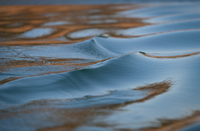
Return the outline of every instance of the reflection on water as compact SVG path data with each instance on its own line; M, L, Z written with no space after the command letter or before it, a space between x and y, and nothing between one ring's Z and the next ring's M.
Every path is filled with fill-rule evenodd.
M170 23L168 24L161 24L148 26L135 28L131 28L122 30L117 32L117 34L123 35L125 36L129 36L146 35L156 33L165 32L181 30L194 29L200 28L200 19L198 19L196 20L182 21Z
M193 12L195 13L186 13L182 14L182 13L174 15L160 16L160 17L144 20L144 21L148 23L161 23L173 21L177 21L191 19L195 19L200 18L200 14L197 12Z
M82 30L70 33L68 36L69 37L74 39L79 38L89 37L92 36L105 33L105 30L103 29L84 29L86 30Z
M200 55L200 26L199 3L188 2L179 4L175 3L114 5L75 5L5 6L0 7L0 95L0 130L5 131L25 131L29 130L48 131L62 130L83 131L131 131L135 130L150 131L154 131L199 130L200 105L199 101Z
M45 36L51 34L53 31L53 29L49 28L37 28L32 30L31 30L24 33L19 37L24 38L35 38Z
M101 20L103 21L97 20L92 20L87 23L89 24L99 24L112 23L117 23L117 20L111 19L107 19L105 20Z
M48 22L42 25L47 26L54 26L61 25L70 24L70 22L64 21L58 21L54 22Z

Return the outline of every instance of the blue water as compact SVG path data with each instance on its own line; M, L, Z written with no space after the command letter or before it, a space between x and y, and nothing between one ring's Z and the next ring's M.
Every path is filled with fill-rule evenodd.
M191 3L177 4L171 3L164 6L163 4L144 4L150 6L139 9L131 9L115 14L119 17L142 18L142 23L149 23L154 24L139 27L112 29L89 28L73 32L65 35L74 39L81 38L88 38L75 43L67 44L58 44L26 45L0 46L0 50L1 66L3 66L0 71L1 82L0 89L0 131L28 131L51 128L60 127L65 130L82 131L115 131L157 128L163 127L163 120L180 120L192 115L196 112L200 111L200 87L200 69L199 71L200 63L200 16L198 13L200 5L197 3ZM17 35L12 39L23 38L30 39L47 37L53 34L54 29L51 26L58 26L67 24L67 22L47 22L39 26L50 26L48 28L36 28ZM25 61L38 62L38 65L33 66L15 67L14 65L16 61L27 62ZM117 37L111 36L107 38L95 35L110 32L114 33ZM159 56L175 56L178 55L187 55L171 58L159 58ZM51 59L68 60L58 64ZM199 129L199 125L182 130ZM14 67L7 67L5 62L10 62ZM70 129L69 125L76 125ZM124 38L121 36L127 36L130 38Z

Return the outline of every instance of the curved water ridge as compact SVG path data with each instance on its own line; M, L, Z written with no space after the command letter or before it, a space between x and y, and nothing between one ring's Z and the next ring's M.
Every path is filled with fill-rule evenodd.
M154 58L148 58L140 54L134 54L129 54L115 58L90 66L87 68L69 72L67 73L56 74L36 77L25 78L13 81L5 84L1 86L1 91L0 95L2 104L19 104L26 103L31 100L48 99L64 99L71 98L82 97L86 95L100 95L107 94L109 91L116 90L133 89L138 86L142 83L149 83L153 82L160 81L171 78L176 78L177 75L184 75L183 69L186 73L189 67L194 66L189 64L185 64L189 58L184 58L176 60L167 60L161 61ZM199 65L199 63L197 60L195 67ZM150 75L154 74L153 77Z
M105 59L120 55L117 51L116 53L115 50L110 50L106 48L99 43L97 42L95 38L93 38L88 40L87 40L83 42L81 42L78 44L74 44L73 47L74 51L77 52L81 53L85 55L88 55L92 60L92 58L95 59Z
M62 108L86 108L92 106L96 107L101 106L117 110L123 107L124 109L120 111L121 117L126 117L127 113L130 117L133 110L142 114L134 115L131 117L135 118L130 120L124 118L122 119L136 124L137 126L130 124L126 129L132 129L144 127L155 126L154 124L150 124L153 120L157 123L160 122L154 119L167 117L174 118L187 114L188 110L197 110L200 108L197 104L199 99L199 87L198 89L200 73L196 71L200 65L199 59L200 55L198 55L176 59L160 59L147 57L139 53L133 53L111 59L91 66L87 68L69 72L35 77L25 78L9 82L1 86L0 92L1 108L5 110L8 105L23 105L7 110L11 110L30 109L46 105L46 106L51 105L53 101L57 102L52 106ZM118 111L114 111L113 113L105 115L102 119L97 119L90 124L94 126L98 125L98 123L106 123L110 126L114 123L118 125L114 128L125 128L122 126L127 125L122 121L116 121L116 118L119 117ZM177 83L164 88L162 93L163 82L152 85L141 84L144 83L155 83L159 81L168 80L172 80L172 83ZM137 117L145 117L139 121L142 122L150 121L151 122L144 125L137 125L138 121ZM47 112L51 114L42 115L46 119L54 114L50 111ZM39 116L31 116L35 114L33 111L30 116L37 120ZM19 123L17 122L12 126L16 128ZM162 109L166 113L157 113ZM155 112L150 115L149 116L148 111ZM2 123L6 123L5 119L1 119ZM103 115L96 113L97 117ZM47 99L47 101L42 102L42 99ZM150 93L156 93L152 97ZM146 103L140 103L146 100L148 100ZM173 105L170 110L167 108L172 105ZM57 125L58 124L55 120L53 123ZM160 93L161 95L154 98L154 96L159 95ZM34 103L32 103L25 105L31 101ZM3 125L0 129L5 129ZM62 118L65 122L69 121ZM35 127L39 128L37 123ZM139 90L134 91L137 87ZM52 121L51 122L48 126L52 125ZM137 86L145 86L140 88ZM17 118L19 122L21 118ZM50 122L45 120L47 124ZM187 96L187 101L184 100ZM26 122L31 123L31 120ZM33 100L40 100L35 102ZM139 103L139 105L133 103Z
M0 24L0 47L0 130L12 131L14 130L19 131L36 130L40 131L69 130L75 131L96 130L103 130L107 131L114 130L120 131L129 130L140 130L149 131L154 130L158 131L167 129L171 131L180 129L186 125L198 122L200 115L199 93L200 63L200 28L199 3L170 3L121 5L98 5L64 6L34 6L28 7L24 6L8 8L1 7L0 14L2 20ZM30 13L20 14L27 9Z
M199 40L200 42L200 38L199 36L200 30L190 30L186 31L183 31L171 32L160 34L153 35L135 38L124 39L122 38L110 38L106 39L95 37L96 41L101 44L101 45L107 49L115 51L115 52L126 53L141 51L155 53L168 53L187 52L192 52L199 51L200 47Z

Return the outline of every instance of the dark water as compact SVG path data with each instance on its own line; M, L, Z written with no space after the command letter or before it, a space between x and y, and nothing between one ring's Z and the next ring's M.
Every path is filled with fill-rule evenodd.
M200 67L200 3L186 2L188 3L169 3L121 5L110 5L76 6L72 7L66 6L37 6L15 6L5 6L0 8L0 14L2 19L0 22L0 95L0 131L30 131L34 130L49 131L130 131L134 130L145 131L159 131L164 130L170 131L181 130L185 131L194 130L200 130L199 126L200 106ZM107 33L111 35L110 37L102 37L97 34Z

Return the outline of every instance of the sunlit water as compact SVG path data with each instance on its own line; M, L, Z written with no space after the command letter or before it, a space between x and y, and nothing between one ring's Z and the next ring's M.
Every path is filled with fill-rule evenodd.
M130 131L134 130L151 131L164 130L171 131L180 130L184 131L193 130L199 130L200 93L200 60L200 3L196 2L189 2L185 3L165 3L117 5L103 5L49 6L0 6L0 13L0 59L0 131L32 131L36 130L47 131L63 130L82 131ZM99 35L106 33L111 35Z

